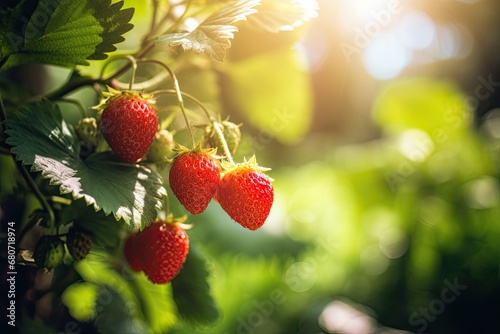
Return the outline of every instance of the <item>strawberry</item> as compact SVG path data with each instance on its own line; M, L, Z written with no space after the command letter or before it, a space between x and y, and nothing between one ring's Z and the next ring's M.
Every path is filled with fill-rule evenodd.
M103 93L107 98L96 107L99 110L101 129L103 136L115 154L124 161L132 163L136 162L144 156L148 150L154 138L158 125L158 118L155 110L152 105L152 101L146 96L139 92L133 91L118 91L108 87L110 93Z
M45 268L49 270L53 269L62 262L65 254L64 242L57 236L53 235L48 235L40 237L40 238L36 244L33 255L34 260L38 268Z
M220 178L220 169L218 163L212 154L214 150L203 150L198 147L193 152L181 146L177 150L179 155L175 158L170 170L169 175L170 186L173 192L180 202L187 210L193 214L199 214L205 210L217 189Z
M73 259L78 262L86 257L90 251L92 247L92 240L91 235L89 232L78 226L72 226L68 232L66 243L69 252Z
M268 216L274 200L274 190L269 177L261 171L266 170L260 167L256 164L255 157L250 160L240 165L228 167L221 180L220 185L217 191L217 200L226 213L235 221L244 227L255 231L263 225Z
M79 121L76 126L75 129L78 136L81 141L89 142L93 147L97 146L99 137L98 132L97 123L95 118L90 117L88 118L84 118Z
M138 234L131 234L126 240L124 246L124 256L133 271L137 272L141 272L142 271L142 267L138 260L137 247Z
M158 221L153 223L137 235L137 241L135 248L139 250L137 258L144 272L151 282L158 284L163 284L172 280L180 271L186 259L189 249L189 241L188 236L180 222L171 221Z

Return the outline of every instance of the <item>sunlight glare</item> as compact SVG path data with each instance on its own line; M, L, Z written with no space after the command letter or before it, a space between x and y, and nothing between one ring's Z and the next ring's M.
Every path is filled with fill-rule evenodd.
M371 76L377 79L383 80L387 80L398 76L401 72L409 63L411 59L411 55L398 39L395 33L391 32L382 33L375 37L363 51L363 63L366 69Z
M405 46L413 50L421 50L429 47L435 38L436 28L432 19L425 13L416 11L407 14L403 17L400 25L397 31L398 35Z

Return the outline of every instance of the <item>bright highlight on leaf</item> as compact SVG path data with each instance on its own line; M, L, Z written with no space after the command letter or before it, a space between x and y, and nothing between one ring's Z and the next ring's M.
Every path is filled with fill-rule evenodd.
M41 172L42 178L49 179L51 185L58 185L62 194L71 193L74 199L84 198L87 204L93 206L96 211L103 210L107 216L112 212L117 221L123 218L124 222L134 228L143 228L156 218L156 209L161 207L161 197L166 194L161 177L156 173L146 168L135 165L118 163L112 159L112 155L108 152L95 154L84 160L79 159L79 143L73 129L62 118L59 109L47 101L42 101L20 110L17 119L9 119L5 123L9 129L5 132L9 135L6 142L13 146L12 151L23 164L32 166L30 170Z
M203 53L209 58L222 62L225 56L225 50L231 46L230 39L234 39L234 33L238 31L238 28L232 24L238 21L246 20L246 17L257 12L253 7L259 4L260 0L243 0L227 6L209 17L194 30L190 32L177 33L155 36L154 41L159 44L164 43L170 46L182 46L184 51L191 50L198 54Z
M249 17L249 22L255 26L269 32L276 33L280 31L291 31L302 25L306 22L318 16L319 5L316 0L261 0L262 5L258 7L258 13Z

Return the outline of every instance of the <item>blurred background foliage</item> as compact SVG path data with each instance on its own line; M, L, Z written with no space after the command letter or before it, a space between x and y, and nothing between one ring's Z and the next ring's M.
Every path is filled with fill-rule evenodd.
M96 250L74 269L87 281L61 288L63 301L73 318L81 322L98 317L97 327L156 332L167 326L172 333L393 333L398 331L444 333L492 333L500 331L500 252L499 158L500 154L500 43L499 2L494 0L458 1L416 1L320 0L319 17L298 30L274 34L258 31L242 23L223 64L215 64L190 53L177 55L172 65L183 90L194 95L213 110L219 110L236 123L242 122L243 142L236 159L256 153L261 165L274 168L269 174L275 179L275 203L265 227L255 232L244 231L212 203L203 215L188 217L195 227L189 231L192 244L205 255L210 285L222 317L213 327L195 326L175 319L174 305L169 302L170 288L150 285L142 275L112 274L105 266L119 266L120 257ZM134 49L151 10L140 1L126 1L126 6L136 6L135 28L120 47L124 50ZM8 157L1 155L1 193L11 193L15 187L10 177L15 167ZM51 67L41 90L49 90L67 73ZM77 92L74 97L91 105L96 103L91 89ZM170 196L173 212L183 214L187 212ZM137 76L150 77L155 68L145 68ZM99 63L81 70L96 73ZM161 99L157 102L167 107L173 100ZM176 53L180 50L160 49L156 52ZM26 207L37 202L26 197ZM200 113L191 105L193 118ZM158 86L171 84L165 79ZM75 107L74 122L79 118Z
M275 178L276 202L270 217L263 230L249 235L229 228L217 206L210 206L210 216L191 218L198 226L192 232L210 252L214 267L213 286L224 316L219 326L205 331L211 333L361 333L390 332L390 328L415 332L450 333L495 332L499 330L500 260L497 243L500 235L499 159L500 79L498 55L500 48L499 24L493 13L500 11L500 4L494 1L395 1L399 9L385 21L382 12L390 9L390 1L320 1L319 17L310 24L297 44L292 32L269 35L242 28L229 52L229 69L223 80L224 103L233 120L244 122L243 132L251 141L263 165L274 167L271 176ZM453 302L446 303L442 292L451 282L461 286ZM364 30L368 40L364 45L355 38ZM349 56L343 49L347 44L359 50ZM382 54L375 46L381 43Z

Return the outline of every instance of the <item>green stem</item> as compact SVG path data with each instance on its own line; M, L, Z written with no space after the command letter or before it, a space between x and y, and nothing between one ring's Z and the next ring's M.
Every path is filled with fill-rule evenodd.
M26 181L27 181L28 185L35 195L40 202L44 210L46 210L49 216L49 228L53 228L55 225L55 216L53 211L51 207L31 176L29 172L25 166L18 162L17 165Z
M45 211L48 213L49 217L48 225L51 230L55 227L55 216L53 211L51 207L31 176L29 172L24 165L21 164L21 162L16 162L17 167L23 176L32 192L33 192ZM34 219L29 221L27 225L23 226L18 236L18 241L22 240L22 238L38 221Z
M220 128L220 123L216 122L213 122L213 126L219 137L221 141L224 152L226 156L226 159L233 165L235 165L235 163L233 159L224 136L221 129Z
M158 2L158 0L152 0L153 9L150 28L148 34L145 36L151 36L154 32L157 26L156 24L157 20Z
M185 3L185 8L182 14L175 20L174 24L173 24L165 30L162 34L166 34L170 33L174 31L182 24L185 17L191 4L191 1L186 1L178 3L171 7L169 9L163 18L157 26L157 31L161 27L163 23L165 23L172 13L172 9L177 6L184 5Z
M73 200L64 197L56 196L50 196L49 198L52 203L56 203L66 205L71 205L72 201Z
M75 105L79 110L82 117L82 118L86 118L87 116L87 114L82 104L78 100L74 99L63 98L59 101L69 103Z
M121 67L111 75L106 78L85 78L81 80L73 82L70 84L62 86L61 88L50 94L46 96L47 99L52 100L59 100L64 96L79 88L86 86L91 86L95 84L106 85L112 85L112 79L121 75L127 71L131 65L129 62ZM136 53L135 57L143 57L153 49L155 43L149 43L143 48L138 52Z
M3 124L3 121L7 119L7 117L5 107L3 101L3 99L0 91L0 125L2 129L2 134L5 130L5 128Z
M59 89L52 93L46 96L46 98L52 101L61 99L66 95L81 87L94 85L96 83L104 85L109 85L111 81L101 80L103 79L98 79L86 78L63 86Z
M208 111L198 99L191 95L185 92L181 92L182 95L188 98L202 109L217 133L219 137L223 147L224 153L229 162L234 165L235 163L231 154L225 138L220 127L220 123L213 120ZM152 94L167 93L171 94L176 93L174 90L159 90L152 93Z
M141 91L153 86L155 86L162 82L169 74L165 72L160 72L152 78L148 80L147 80L137 83L134 84L135 90ZM126 88L127 84L122 82L116 81L115 80L114 84L118 89L122 89Z
M186 97L199 106L204 112L208 119L211 124L213 124L213 120L208 111L204 106L200 100L189 94L181 91L182 96ZM178 93L174 90L158 90L151 93L153 95L164 93L173 94Z
M193 148L197 147L193 131L185 110L182 95L177 78L175 74L168 65L158 60L154 59L138 59L137 62L145 62L154 63L159 65L166 69L172 78L174 85L174 89L178 102L191 138Z
M134 57L132 56L128 56L126 57L130 60L132 67L132 72L129 84L129 90L132 90L133 84L135 80L135 78L137 67L137 63Z

